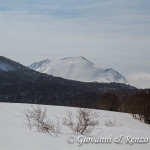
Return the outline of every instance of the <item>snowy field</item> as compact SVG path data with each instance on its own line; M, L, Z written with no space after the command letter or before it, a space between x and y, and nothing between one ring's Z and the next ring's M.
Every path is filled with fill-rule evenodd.
M32 109L30 104L20 104L0 103L0 150L100 150L98 149L106 150L110 150L108 149L115 150L150 150L150 141L146 143L134 143L131 145L125 142L125 138L128 136L135 137L139 137L150 138L150 126L140 122L132 118L132 115L124 113L113 112L105 111L98 111L100 115L99 120L99 124L98 129L93 132L90 136L94 137L112 137L112 143L85 143L80 147L78 141L80 135L75 135L75 142L71 144L67 142L67 136L71 134L70 130L62 125L62 133L57 136L57 137L50 135L33 131L28 129L26 125L26 121L23 117L23 112L28 109ZM56 117L64 117L68 109L69 110L75 113L77 108L62 107L56 106L46 106L47 110L47 114L50 119L54 119ZM109 127L105 126L105 122L110 120L113 121L115 120L116 122L115 126ZM118 136L122 136L122 144L118 144L114 142L114 139L118 137Z

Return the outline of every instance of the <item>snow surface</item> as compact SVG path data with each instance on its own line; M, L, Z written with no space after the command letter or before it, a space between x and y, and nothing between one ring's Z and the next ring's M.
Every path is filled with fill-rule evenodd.
M38 71L42 73L45 73L59 77L62 77L68 79L80 81L89 82L99 82L108 83L112 82L123 83L127 83L127 81L121 74L116 71L112 69L105 69L97 67L93 63L81 56L79 57L69 57L65 58L53 59L49 60L49 59L31 64L29 67L34 70Z
M109 144L85 144L79 147L76 142L72 144L67 143L66 141L68 133L72 133L62 126L63 133L57 137L50 135L34 131L27 129L25 120L23 117L23 112L26 110L31 108L31 104L24 104L4 103L0 103L0 149L3 150L100 150L98 149L106 150L110 150L108 149L115 150L149 150L150 142L146 144L137 144L130 145L126 143L120 144L113 144L115 143ZM92 133L93 136L100 137L107 137L112 135L112 137L116 137L120 135L126 136L130 135L136 137L146 137L150 138L150 126L140 122L132 118L130 114L114 112L104 111L99 110L100 115L101 117L99 118L100 122L99 129ZM55 117L64 117L67 110L70 110L75 113L77 108L54 106L47 106L47 111L48 117L52 119ZM116 120L116 126L112 127L106 127L103 123L107 120ZM41 106L44 107L46 106Z

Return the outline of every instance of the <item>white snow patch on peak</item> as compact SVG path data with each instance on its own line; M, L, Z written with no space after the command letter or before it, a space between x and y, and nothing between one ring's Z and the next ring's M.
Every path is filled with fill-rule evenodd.
M105 69L98 67L94 64L85 58L81 56L77 57L71 57L52 59L50 61L50 59L34 63L29 66L32 69L38 71L42 73L45 73L59 77L62 77L68 79L80 81L89 82L99 82L108 83L112 82L123 83L127 83L127 81L123 76L113 69Z

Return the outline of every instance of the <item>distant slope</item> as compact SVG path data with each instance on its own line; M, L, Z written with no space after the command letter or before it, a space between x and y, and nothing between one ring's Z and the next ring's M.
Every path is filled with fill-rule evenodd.
M55 59L49 60L49 59L31 64L29 67L30 68L34 70L38 71L42 73L46 73L50 75L53 75L58 77L62 77L68 79L80 81L89 82L94 82L109 83L113 82L120 83L127 83L127 80L119 73L113 69L104 69L97 67L91 62L83 57L69 57L65 58Z

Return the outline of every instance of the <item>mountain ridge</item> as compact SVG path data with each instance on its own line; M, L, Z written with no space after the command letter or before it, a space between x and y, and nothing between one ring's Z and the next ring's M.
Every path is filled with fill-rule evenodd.
M78 56L80 57L70 57L51 59L47 59L43 61L32 63L29 67L29 68L39 72L44 73L55 76L60 77L67 79L86 82L96 82L109 83L113 82L120 83L124 83L124 84L128 83L126 79L120 73L115 70L111 68L107 68L105 69L98 67L93 63L82 56Z

